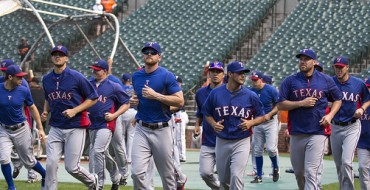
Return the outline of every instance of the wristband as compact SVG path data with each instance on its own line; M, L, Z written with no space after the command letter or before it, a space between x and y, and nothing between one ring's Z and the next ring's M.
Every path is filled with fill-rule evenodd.
M362 107L358 108L363 110L363 112L365 112L365 109Z

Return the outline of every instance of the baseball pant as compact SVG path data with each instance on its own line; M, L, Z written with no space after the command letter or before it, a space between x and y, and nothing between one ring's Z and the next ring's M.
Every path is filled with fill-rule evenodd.
M216 146L215 150L216 154L216 166L218 173L220 183L222 188L228 190L228 189L237 190L242 190L244 187L243 177L247 164L249 156L250 150L250 137L241 139L231 140L224 139L217 137L216 140Z
M25 124L24 126L14 131L6 129L2 127L0 127L0 163L2 165L9 164L11 160L11 155L14 145L16 152L17 152L20 159L28 170L35 166L37 162L33 154L32 135L31 130L28 125L28 122L24 122Z
M327 137L328 136L322 135L291 135L290 140L290 152L291 150L290 156L291 162L296 178L297 184L300 190L308 190L319 189L319 184L321 181L320 177L322 176L322 166L324 151L324 147L323 145Z
M156 129L152 129L144 127L137 123L136 128L133 144L132 157L132 177L135 190L142 189L149 189L149 185L146 178L147 174L147 171L150 159L153 157L156 166L160 176L161 176L163 188L165 190L171 190L176 189L177 185L176 184L173 159L173 155L174 143L172 142L173 138L173 132L172 127L167 127Z
M172 127L174 136L173 134L174 139L172 140L173 144L173 154L174 152L173 159L175 170L175 174L178 187L185 183L187 179L186 175L182 172L179 155L180 155L179 152L177 144L179 142L176 140L177 134L177 129L178 127L175 122L173 122L174 126Z
M113 150L114 158L116 163L117 163L121 176L128 176L128 166L126 154L125 150L126 144L124 139L123 134L122 117L117 117L115 131L114 131L110 145L111 146L111 150Z
M66 171L74 177L83 183L88 187L93 187L95 178L93 174L89 173L85 168L81 167L80 162L84 146L86 133L86 129L84 128L62 129L54 127L51 127L48 135L46 149L46 153L47 157L46 162L46 174L45 184L46 190L57 190L57 185L58 179L57 177L58 163L62 155L64 154L64 162Z
M91 141L90 139L89 169L91 173L97 173L99 181L98 182L98 186L103 187L105 178L105 166L108 170L113 184L118 184L120 181L120 176L118 168L116 163L113 159L109 153L108 148L111 141L112 135L112 131L106 128L95 130L89 130L89 134Z
M11 154L11 162L13 163L14 169L21 170L21 169L23 166L23 164L19 157L17 152L16 151L14 147L13 150ZM37 172L32 169L28 169L28 176L27 174L28 179L37 179Z
M200 175L207 185L213 190L218 190L220 187L220 183L219 181L214 174L214 168L216 164L216 158L215 147L211 147L202 145L200 150L199 165L199 171Z
M132 124L133 119L134 119L137 112L137 110L130 108L124 113L120 116L121 118L123 130L123 136L126 142L126 149L125 149L127 161L129 163L131 163L131 159L132 147L133 139L135 131L135 127ZM128 176L128 172L126 177L125 175L126 179Z
M181 122L175 124L177 124L176 130L177 129L176 135L177 145L180 160L186 160L186 136L185 138L186 132L186 126L189 121L187 113L184 111L180 111L175 114L179 114L180 119L181 117Z
M370 190L370 176L369 178L370 172L369 174L370 168L370 151L367 149L357 148L358 161L359 165L359 173L360 185L362 190Z
M253 128L253 143L254 147L255 157L259 157L263 156L264 150L265 147L267 152L270 157L272 157L277 156L277 152L278 132L278 123L276 115L272 120L268 121Z
M347 126L341 126L332 124L332 133L330 137L332 152L333 157L335 162L340 188L341 189L349 190L354 189L354 184L353 161L356 148L361 132L361 124L359 120L356 122Z

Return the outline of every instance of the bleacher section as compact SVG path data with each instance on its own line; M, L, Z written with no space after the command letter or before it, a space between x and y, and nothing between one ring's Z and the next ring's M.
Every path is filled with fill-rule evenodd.
M202 67L207 61L222 60L228 56L238 45L239 41L247 36L263 19L274 4L276 0L176 0L150 0L147 4L138 10L121 23L120 34L125 43L140 63L143 64L142 59L141 48L147 41L156 41L162 46L163 52L163 60L160 64L184 79L184 90L188 89L199 82ZM120 76L125 72L131 73L137 69L125 52L121 48L114 59L113 74ZM86 47L81 51L72 57L71 62L78 68L83 68L97 59L97 56L93 54L90 47ZM98 52L105 58L109 56L112 38L113 33L106 33L97 40L93 42L94 46L98 48ZM87 69L83 73L92 74Z
M368 55L370 42L370 2L360 1L339 0L335 1L323 0L305 0L300 2L295 9L284 22L258 52L248 63L248 67L250 67L254 70L259 70L274 76L275 81L274 85L279 86L284 78L298 70L296 55L299 50L305 48L310 48L315 50L318 56L318 61L323 63L325 73L333 75L332 62L333 58L338 55L344 55L349 56L352 64L358 64L362 62L361 55ZM369 71L365 71L357 76L362 78L369 75Z
M21 36L25 36L28 40L28 44L32 45L36 40L44 31L41 25L33 13L23 10L19 10L10 14L0 17L1 28L0 31L0 41L2 42L2 46L0 50L0 58L2 59L9 58L15 60L19 65L20 61L20 58L17 51L17 47L20 43ZM74 23L69 22L67 23L63 23L52 28L50 32L55 44L63 44L68 47L72 44L82 39L82 36L78 30L74 25ZM44 37L35 52L35 61L31 68L33 69L47 66L40 64L50 63L48 60L51 46L47 38ZM78 11L74 11L49 5L42 5L41 3L33 2L31 3L38 9L65 14L81 14L84 12ZM54 0L51 2L73 5L77 3L80 7L89 9L92 6L90 0L83 0L77 1L69 0L69 3L64 0ZM47 26L48 26L54 21L58 19L58 17L41 14L41 16L44 20ZM90 31L90 26L87 24L92 22L85 19L77 22L85 32Z

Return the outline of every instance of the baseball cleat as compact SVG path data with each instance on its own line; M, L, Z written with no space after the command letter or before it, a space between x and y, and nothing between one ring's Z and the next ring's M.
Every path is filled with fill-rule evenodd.
M119 184L112 184L111 189L112 190L119 190Z
M294 172L293 168L289 168L291 169L286 169L285 172L288 173L294 173Z
M37 178L31 178L27 180L27 183L34 183L40 180Z
M185 186L186 183L188 178L186 176L185 182L181 184L178 184L177 189L178 190L184 190Z
M273 173L273 182L277 182L279 179L279 168L274 168Z
M14 168L12 175L13 178L17 178L20 172L21 171L17 168Z
M122 177L121 178L119 184L120 185L124 186L127 185L127 179L126 179Z
M89 186L89 190L98 190L102 189L102 187L100 188L98 185L98 175L97 174L93 174L94 176L94 183L90 188Z
M253 179L255 180L253 180L249 183L258 183L256 184L261 183L262 183L262 177L261 176L257 176Z

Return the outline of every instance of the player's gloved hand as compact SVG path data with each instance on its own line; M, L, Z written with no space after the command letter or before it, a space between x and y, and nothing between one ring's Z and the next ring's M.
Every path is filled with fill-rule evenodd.
M64 111L63 110L63 115L67 118L72 118L77 114L75 110L73 109L68 109Z
M48 116L48 112L45 112L45 111L41 113L40 117L42 122L45 122L46 121Z
M243 131L249 130L253 125L252 126L252 121L251 120L247 120L243 118L241 118L242 123L238 125L243 129Z
M224 120L223 118L221 121L216 122L216 124L212 126L217 133L221 132L223 130L224 126L221 124L225 121Z
M300 103L300 107L313 107L318 99L313 97L308 97L303 100L298 103Z
M353 116L353 117L357 119L362 117L362 116L364 113L364 109L362 108L358 108L355 112Z

